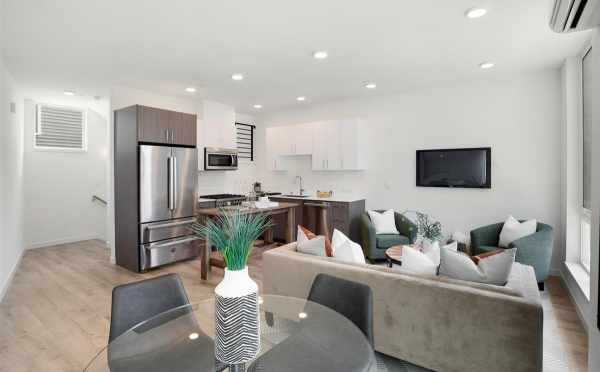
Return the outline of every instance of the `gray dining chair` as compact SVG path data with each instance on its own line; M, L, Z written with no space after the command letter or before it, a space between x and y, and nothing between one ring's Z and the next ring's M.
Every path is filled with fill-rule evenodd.
M354 323L363 333L373 347L373 296L371 288L366 285L321 273L317 275L313 282L307 300L314 302L329 308L344 316Z
M161 276L118 286L113 289L108 351L108 363L111 372L135 372L142 371L147 372L173 370L185 372L200 371L203 366L209 366L214 363L214 367L205 371L223 371L227 366L214 359L214 342L199 329L191 307L185 307L190 304L186 292L180 278L177 274L169 274ZM118 337L135 327L135 331L141 333L153 330L170 321L175 321L185 324L190 333L194 332L199 334L199 338L192 343L185 340L172 345L168 350L157 350L153 353L139 354L145 345L133 344L127 340L120 341Z
M111 320L110 324L109 343L122 334L136 325L166 311L171 310L184 305L189 305L189 299L181 281L177 274L169 274L161 276L123 285L113 288L112 295Z
M323 349L322 345L334 346L339 336L315 328L323 325L321 323L311 324L310 315L305 327L307 332L299 331L258 358L248 368L248 372L269 372L273 371L286 372L328 370L339 370L342 366L356 369L344 369L344 371L370 371L373 366L368 360L357 361L361 354L357 355L344 354L344 349L337 349L339 353L332 359L331 350ZM331 309L344 316L357 326L367 339L370 345L364 344L365 354L371 351L373 346L372 305L372 289L366 285L320 273L314 280L309 293L308 300ZM346 360L354 360L352 367L342 364ZM313 331L317 331L319 335L318 341L313 336Z

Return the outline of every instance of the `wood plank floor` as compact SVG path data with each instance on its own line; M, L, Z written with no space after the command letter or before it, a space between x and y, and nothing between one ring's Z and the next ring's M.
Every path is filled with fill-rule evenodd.
M100 241L86 241L41 249L26 251L17 272L5 298L0 304L0 372L39 371L51 372L80 371L107 342L110 319L111 290L114 286L125 283L172 272L180 274L192 302L196 302L211 296L216 285L224 275L221 269L214 268L208 282L200 281L199 261L188 261L144 274L136 274L109 263L109 252ZM581 372L587 371L587 337L580 323L572 303L558 278L551 278L547 283L547 289L542 296L545 314L544 337L544 372L566 371ZM262 280L261 249L256 249L249 262L250 274L261 285Z

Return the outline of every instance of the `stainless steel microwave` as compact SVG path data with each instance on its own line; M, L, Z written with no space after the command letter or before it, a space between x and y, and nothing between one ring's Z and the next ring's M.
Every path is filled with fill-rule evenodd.
M204 152L204 170L238 170L238 151L234 149L215 148L209 147L205 147Z

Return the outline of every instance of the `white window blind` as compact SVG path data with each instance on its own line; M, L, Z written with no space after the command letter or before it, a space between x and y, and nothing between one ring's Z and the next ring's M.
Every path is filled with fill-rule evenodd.
M51 149L71 151L86 151L86 111L81 109L42 104L37 105L37 114L34 137L34 147L40 149Z

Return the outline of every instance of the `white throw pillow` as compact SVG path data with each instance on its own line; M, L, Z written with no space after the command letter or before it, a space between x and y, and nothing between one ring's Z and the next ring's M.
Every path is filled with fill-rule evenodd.
M431 242L427 240L423 242L422 253L426 255L436 266L440 266L440 249L439 242L435 241L436 242ZM457 242L453 242L442 247L457 251L458 247Z
M308 239L301 241L299 236L297 247L297 251L301 253L313 255L326 257L325 242L325 236L318 236L310 240Z
M375 211L369 210L368 214L372 223L374 226L377 234L399 234L395 224L394 210L390 209L382 213Z
M303 230L299 225L297 228L297 243L299 244L306 241L310 240L306 235Z
M507 282L514 260L516 253L516 249L507 249L500 253L484 258L479 261L479 265L475 264L469 256L463 253L446 248L441 248L441 260L439 270L439 274L456 279L475 282L498 285L503 285Z
M334 228L332 239L332 243L333 257L341 261L356 263L366 263L363 251L360 245L352 241L348 237L338 230Z
M532 234L536 232L537 228L537 221L534 219L528 220L521 223L511 215L507 219L505 222L499 237L499 247L509 248L510 243L518 239Z
M505 249L503 252L481 259L478 264L480 270L486 274L486 283L499 285L503 285L507 283L516 257L516 247L511 249Z
M428 256L414 248L406 245L402 247L402 264L399 271L411 274L424 275L431 275L435 276L437 273L438 264L437 266Z

